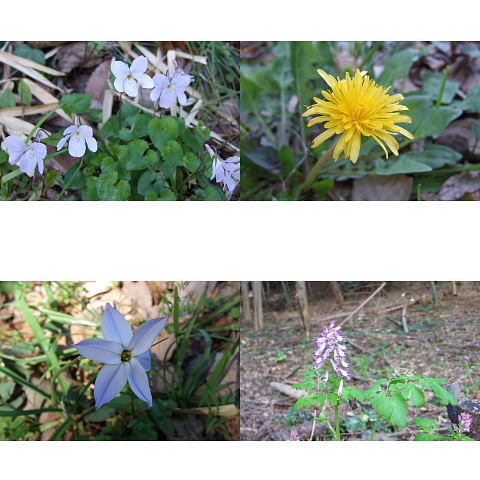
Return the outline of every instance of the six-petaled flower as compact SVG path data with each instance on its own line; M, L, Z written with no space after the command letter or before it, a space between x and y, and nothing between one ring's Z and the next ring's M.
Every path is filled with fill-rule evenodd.
M21 171L25 173L29 176L33 176L36 166L40 174L43 174L44 170L44 166L43 161L47 154L47 150L46 145L39 142L32 142L28 144L22 138L15 136L10 136L5 139L5 146L6 150L9 155L9 163L12 165L18 165Z
M159 100L159 106L162 108L171 108L175 103L177 99L181 105L185 105L187 102L185 91L193 80L193 76L186 74L180 69L175 71L172 76L170 70L167 70L167 75L161 74L157 74L153 77L154 87L150 94L150 100L155 101Z
M130 67L125 63L120 61L114 61L111 67L111 71L115 76L114 86L117 91L122 93L123 92L132 97L137 97L138 93L138 84L143 88L150 89L154 87L154 83L151 77L144 73L146 72L148 66L148 62L146 56L138 56L132 63Z
M79 350L82 356L105 364L97 376L94 392L97 409L114 399L118 395L128 382L133 392L142 400L152 406L152 397L146 372L151 369L151 360L150 349L153 342L166 325L168 318L164 317L151 320L141 325L134 334L129 323L118 310L107 304L102 320L102 331L104 339L95 338L84 340L73 346Z

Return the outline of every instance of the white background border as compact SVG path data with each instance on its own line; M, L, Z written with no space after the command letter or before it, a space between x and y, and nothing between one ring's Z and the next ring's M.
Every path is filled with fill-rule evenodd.
M0 279L95 279L99 278L150 279L365 280L478 280L478 209L476 203L320 203L242 203L232 204L186 202L182 204L64 203L13 204L0 203L1 247ZM471 1L324 1L287 2L250 0L182 1L102 2L97 0L24 2L5 1L0 8L0 37L10 40L84 39L257 40L480 40L479 8ZM72 479L156 478L172 475L182 479L253 478L273 480L318 477L373 479L426 478L453 479L472 472L478 449L474 442L442 443L361 442L329 443L176 443L4 443L0 444L2 475L7 478Z

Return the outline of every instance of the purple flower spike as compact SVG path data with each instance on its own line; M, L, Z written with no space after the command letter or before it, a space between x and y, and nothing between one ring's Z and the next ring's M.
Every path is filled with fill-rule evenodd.
M324 367L329 359L334 371L340 376L344 376L348 381L350 378L350 365L347 360L348 351L346 346L342 342L346 342L346 337L342 336L341 327L332 322L329 326L325 326L321 335L315 338L313 342L315 349L313 360L314 366L318 369ZM328 369L323 378L323 381L327 382L329 377Z
M301 441L302 439L299 434L296 430L291 430L290 435L290 441Z
M142 400L152 406L152 397L146 372L151 369L151 362L150 349L155 339L166 325L168 318L164 317L151 320L141 325L134 334L127 320L118 310L107 304L102 320L102 330L104 339L95 338L84 340L72 346L78 349L82 356L105 364L97 376L94 391L97 409L114 399L121 391L128 382L134 393Z
M461 413L459 416L459 424L460 428L466 432L471 432L473 425L473 418L471 414L467 413Z

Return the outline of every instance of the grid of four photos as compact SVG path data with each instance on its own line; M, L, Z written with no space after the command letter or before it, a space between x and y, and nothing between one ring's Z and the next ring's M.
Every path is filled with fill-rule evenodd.
M418 41L414 42L268 41L115 41L39 42L0 41L0 199L4 201L162 202L183 201L312 201L323 207L331 201L473 201L480 199L480 42ZM472 441L480 439L478 282L451 281L291 281L240 281L232 270L226 280L183 281L175 280L50 281L16 281L0 277L0 440L154 440L423 441ZM234 242L220 243L207 254L216 262L233 255Z

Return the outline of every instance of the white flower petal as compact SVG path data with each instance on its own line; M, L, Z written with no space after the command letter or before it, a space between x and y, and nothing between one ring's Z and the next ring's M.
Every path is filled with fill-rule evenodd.
M212 158L216 155L215 154L212 148L207 144L205 144L205 148L206 146L207 151Z
M72 134L68 134L59 141L57 145L57 151L61 150L69 139L71 135Z
M140 74L144 73L147 69L148 65L148 61L146 57L142 55L142 56L137 57L132 63L130 68L130 72L133 73Z
M160 101L159 103L160 107L165 108L171 108L174 104L176 100L176 94L174 88L172 88L166 87L162 92L160 96Z
M137 73L133 74L134 78L137 80L141 87L146 89L150 89L154 87L154 83L151 77L146 74L135 74Z
M172 78L172 82L171 83L176 87L174 88L182 89L183 91L188 87L191 82L191 76L179 71L176 71Z
M114 83L114 87L117 91L121 93L124 92L124 82L126 78L127 77L123 77L115 79Z
M186 96L184 92L178 89L175 89L178 100L181 105L186 105L187 101L187 100Z
M152 89L150 93L150 99L154 102L159 99L162 89L160 88L156 87Z
M95 152L97 151L97 143L96 139L92 137L88 137L85 139L88 147L90 151Z
M75 132L70 138L69 142L69 146L68 150L70 155L73 157L80 158L84 156L86 150L85 139L80 132Z
M9 164L13 165L18 163L27 146L25 142L22 138L14 136L10 136L5 139L5 146L7 151L9 155Z
M121 61L114 61L111 66L111 70L115 77L120 78L124 77L130 73L130 69L127 64Z
M132 77L130 78L126 77L124 81L124 85L123 86L125 90L126 94L134 98L137 97L138 93L138 84L136 79Z
M76 125L71 125L64 130L63 134L64 136L75 132L80 128Z
M153 77L153 81L156 87L160 88L162 90L168 86L169 82L169 80L167 76L163 74L157 74Z

